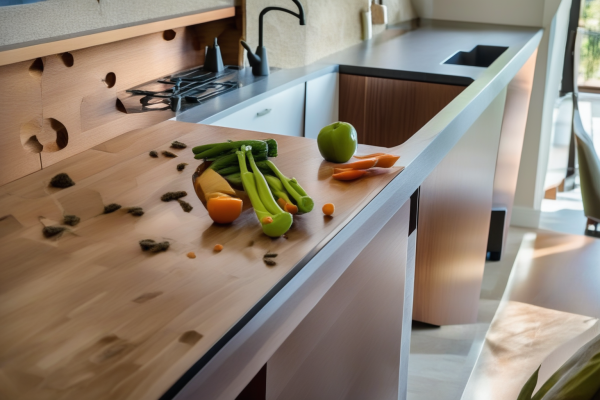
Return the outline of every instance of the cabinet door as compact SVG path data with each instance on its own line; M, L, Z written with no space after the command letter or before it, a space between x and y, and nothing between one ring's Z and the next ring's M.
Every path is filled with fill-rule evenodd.
M292 136L303 136L304 124L305 84L303 83L250 105L247 107L211 124L213 125L254 131Z
M330 73L315 79L308 81L306 85L305 137L316 139L320 131L323 127L339 120L339 80L338 73Z

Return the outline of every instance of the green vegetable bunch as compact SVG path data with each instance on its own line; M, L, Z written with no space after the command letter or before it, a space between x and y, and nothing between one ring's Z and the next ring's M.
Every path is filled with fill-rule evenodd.
M248 140L210 144L194 147L195 158L211 162L208 168L213 170L225 178L232 187L245 191L248 195L265 234L272 237L279 237L289 230L293 221L292 216L287 210L294 209L290 212L309 213L314 207L314 201L307 194L295 178L287 178L267 157L277 157L277 143L273 138L264 140ZM281 208L286 204L285 211ZM276 200L284 202L279 204Z
M580 349L555 372L534 395L533 392L537 384L538 379L539 367L522 388L517 400L600 400L600 335L598 335Z

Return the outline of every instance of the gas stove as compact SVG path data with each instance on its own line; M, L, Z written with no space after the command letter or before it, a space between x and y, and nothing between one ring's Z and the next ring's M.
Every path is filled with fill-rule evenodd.
M176 112L195 106L227 92L237 89L240 85L236 77L240 67L234 66L226 66L222 72L209 72L200 67L187 70L163 77L155 81L150 81L127 90L119 92L117 96L127 113L136 113L169 110Z

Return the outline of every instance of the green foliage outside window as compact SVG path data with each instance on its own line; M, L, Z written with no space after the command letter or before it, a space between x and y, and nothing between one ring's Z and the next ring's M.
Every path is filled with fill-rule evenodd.
M600 79L600 0L584 0L580 24L585 30L585 34L583 35L582 42L579 73L583 76L586 81L592 79Z

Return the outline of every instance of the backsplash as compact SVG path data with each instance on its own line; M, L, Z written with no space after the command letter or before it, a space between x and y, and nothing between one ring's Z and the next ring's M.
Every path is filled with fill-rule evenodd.
M299 26L297 18L281 12L270 12L264 18L264 45L268 49L269 63L272 67L293 68L309 64L328 55L359 43L362 39L361 11L367 8L368 0L301 0L306 14L306 26ZM295 11L296 7L291 1L271 0L246 0L246 40L254 50L258 43L258 18L261 11L268 6L279 6L288 8ZM409 0L383 0L383 4L388 7L388 22L392 24L412 19L417 17ZM381 32L386 28L382 25L373 25L373 35Z

